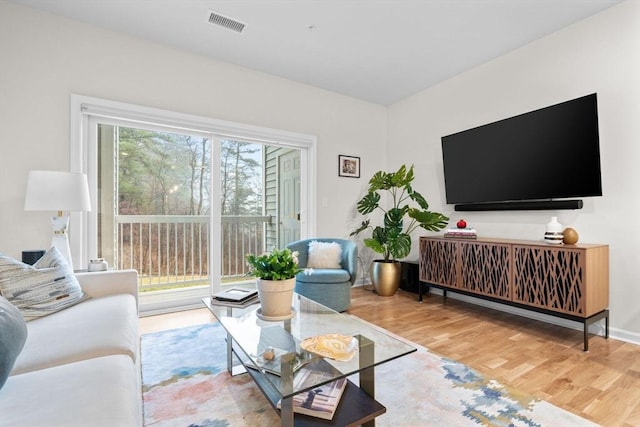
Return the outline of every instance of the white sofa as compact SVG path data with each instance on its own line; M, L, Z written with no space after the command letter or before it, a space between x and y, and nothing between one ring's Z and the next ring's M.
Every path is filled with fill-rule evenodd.
M66 427L85 426L142 426L142 407L137 304L138 277L136 270L124 270L75 274L84 292L92 298L53 314L27 322L28 337L4 386L0 390L0 426L62 426Z

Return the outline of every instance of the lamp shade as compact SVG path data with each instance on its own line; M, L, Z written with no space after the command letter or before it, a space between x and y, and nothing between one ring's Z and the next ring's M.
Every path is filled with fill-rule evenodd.
M85 174L53 171L30 171L28 177L25 204L24 209L28 211L91 211L91 206L87 178Z

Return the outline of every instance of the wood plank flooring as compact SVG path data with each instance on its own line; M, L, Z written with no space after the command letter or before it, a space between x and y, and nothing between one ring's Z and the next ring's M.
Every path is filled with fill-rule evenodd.
M426 347L435 353L464 363L489 377L538 397L578 415L607 427L628 426L640 426L640 346L592 335L590 339L589 352L582 352L582 332L482 307L433 294L427 296L422 304L418 303L416 294L400 290L392 297L382 297L361 287L352 289L352 305L348 312ZM205 309L200 309L144 318L140 319L140 332L145 333L214 321L213 316Z

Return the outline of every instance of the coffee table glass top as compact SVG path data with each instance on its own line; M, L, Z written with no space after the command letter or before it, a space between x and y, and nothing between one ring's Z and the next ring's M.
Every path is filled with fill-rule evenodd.
M353 374L416 351L416 348L392 336L388 333L355 317L337 312L298 294L294 294L292 309L294 313L291 319L270 321L260 319L259 305L253 305L247 308L230 310L226 307L213 305L207 297L203 301L232 338L236 355L241 358L243 364L255 367L279 392L282 397L287 397L333 380ZM293 385L279 374L274 376L271 372L280 371L279 357L283 354L289 354L285 358L294 358L291 366L304 366L293 374ZM305 369L322 370L322 375L314 376L312 381L296 381L296 376ZM339 349L334 358L317 355L318 347ZM307 351L300 346L303 342L310 345L311 351ZM326 337L327 341L312 341L313 337ZM352 357L348 360L351 348L356 342ZM275 359L270 360L272 349ZM366 349L366 357L360 356Z

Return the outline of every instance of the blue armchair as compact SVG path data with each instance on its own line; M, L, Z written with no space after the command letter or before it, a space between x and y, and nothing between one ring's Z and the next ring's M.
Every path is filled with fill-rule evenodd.
M341 312L347 310L351 303L350 287L355 283L357 274L357 246L353 241L342 239L320 238L295 241L287 245L290 250L298 252L299 267L304 268L309 268L309 243L313 241L326 243L335 242L341 246L340 268L313 268L312 274L299 273L296 277L296 292L335 310Z

